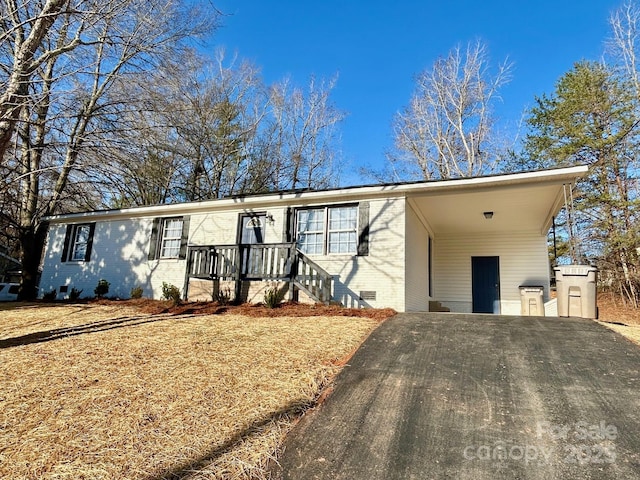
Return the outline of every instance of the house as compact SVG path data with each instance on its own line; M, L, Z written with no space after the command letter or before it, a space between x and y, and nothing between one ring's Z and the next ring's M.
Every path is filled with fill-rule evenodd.
M18 283L20 279L21 268L22 266L19 260L12 257L8 254L9 252L7 247L0 245L0 281L8 283Z
M587 172L586 166L451 180L349 187L320 191L292 191L231 197L218 200L49 216L49 231L40 286L41 294L55 290L59 298L65 298L72 288L83 291L83 296L91 296L100 278L111 282L110 295L128 299L132 288L142 286L145 296L160 298L164 281L179 287L187 299L210 299L222 294L250 301L262 301L265 285L276 285L292 297L316 301L336 301L348 306L393 308L399 311L425 311L442 307L451 311L521 314L520 285L538 285L544 288L544 300L549 301L550 270L546 240L553 218L565 203L565 187Z

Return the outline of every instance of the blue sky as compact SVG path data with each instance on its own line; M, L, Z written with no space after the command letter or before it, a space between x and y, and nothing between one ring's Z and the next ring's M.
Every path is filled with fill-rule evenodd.
M334 105L349 114L340 127L342 154L347 166L341 176L342 184L366 183L356 172L360 166L382 167L385 162L384 151L392 146L391 124L394 114L407 104L413 90L415 76L456 45L480 39L488 46L492 63L496 64L508 57L514 64L511 82L501 90L502 103L495 106L500 128L513 134L525 109L533 105L535 96L552 92L557 79L581 59L600 59L609 33L608 19L611 12L622 4L622 0L581 0L491 1L465 0L419 1L397 0L393 2L328 0L313 2L282 0L269 2L262 0L215 0L214 5L228 15L209 43L210 48L223 47L260 67L265 83L271 83L289 76L296 85L304 86L310 77L329 78L338 75L338 82L333 94Z

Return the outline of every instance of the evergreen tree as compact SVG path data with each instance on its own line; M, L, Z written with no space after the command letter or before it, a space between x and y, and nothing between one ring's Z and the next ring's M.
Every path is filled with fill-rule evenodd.
M586 257L597 262L602 272L602 278L621 292L637 306L640 287L640 273L638 253L638 166L637 158L640 151L638 124L638 99L624 79L616 76L606 65L592 62L579 62L557 82L554 95L538 97L527 121L531 130L525 139L524 152L528 165L543 168L558 166L590 165L590 174L577 185L574 193L575 205L574 217L581 248L571 256L573 261L584 261Z

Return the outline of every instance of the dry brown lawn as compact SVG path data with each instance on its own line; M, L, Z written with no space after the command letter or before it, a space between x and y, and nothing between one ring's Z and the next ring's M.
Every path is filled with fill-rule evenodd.
M109 303L69 305L7 304L0 307L0 479L116 479L267 478L266 464L275 459L280 442L299 414L311 405L348 357L381 319L345 316L349 311L325 310L336 315L325 316L322 309L308 312L316 316L262 317L256 309L230 310L222 314L205 314L206 308L176 311L161 307L157 313L145 313L138 304ZM301 309L279 312L301 314Z
M604 294L598 295L599 319L604 325L621 334L640 345L640 310L627 305L619 298L611 294Z

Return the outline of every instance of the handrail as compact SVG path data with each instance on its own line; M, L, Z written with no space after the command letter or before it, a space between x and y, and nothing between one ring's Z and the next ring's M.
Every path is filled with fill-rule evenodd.
M298 249L294 243L274 243L270 244L245 244L188 246L187 278L194 278L214 280L283 280L292 281L300 288L315 299L321 302L329 302L331 298L331 290L332 276Z
M188 276L193 278L214 279L235 279L239 277L245 279L265 279L269 280L290 279L293 261L292 252L295 247L289 243L272 244L222 245L190 246L188 260Z
M301 251L296 248L296 266L294 280L296 284L321 302L329 302L331 299L331 292L332 276L319 265L314 262Z

